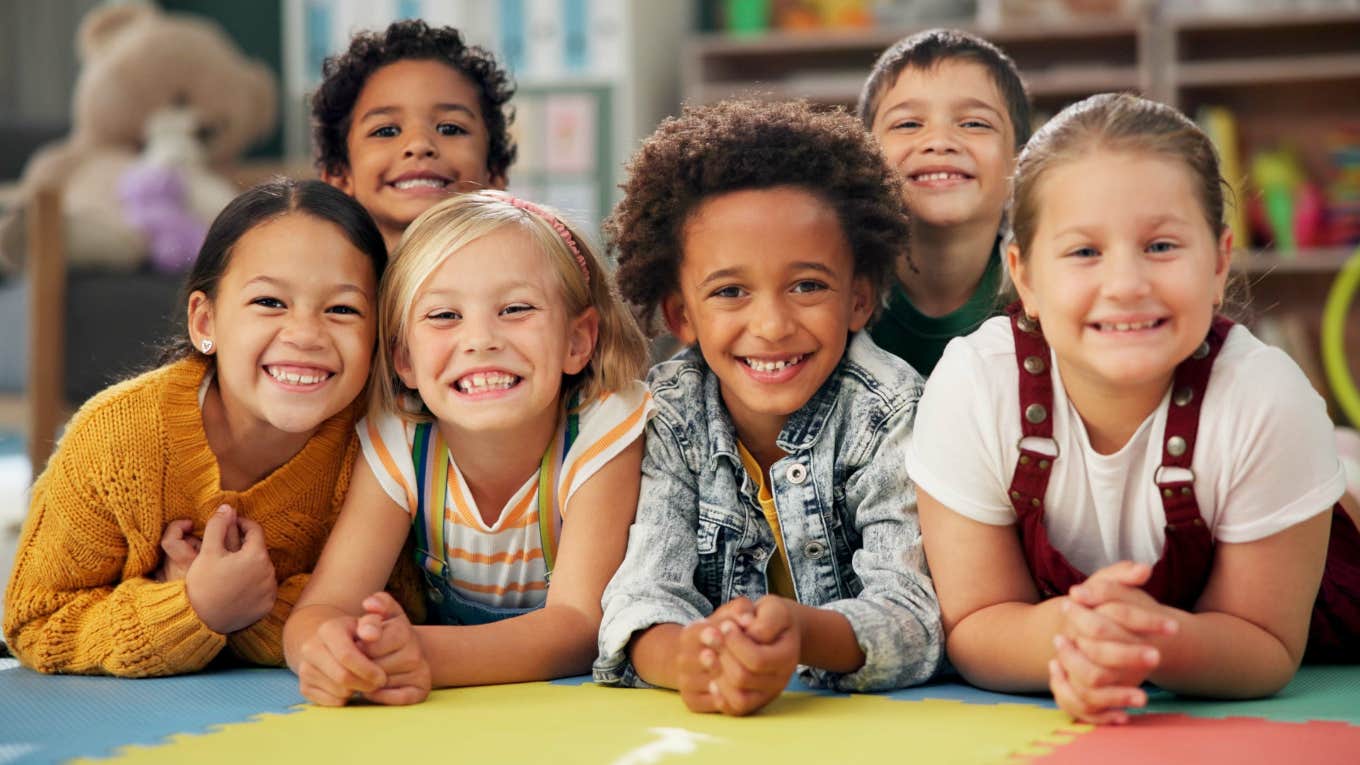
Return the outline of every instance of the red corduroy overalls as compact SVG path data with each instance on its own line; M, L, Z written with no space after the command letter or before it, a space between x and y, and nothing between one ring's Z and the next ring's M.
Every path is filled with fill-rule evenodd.
M1193 471L1189 480L1164 480L1170 467L1190 471L1200 413L1212 366L1233 322L1217 316L1204 343L1176 368L1163 445L1163 463L1154 476L1166 516L1165 547L1143 589L1161 603L1188 610L1192 609L1208 580L1215 544L1198 508L1193 489ZM1018 301L1008 309L1016 345L1022 434L1021 449L1008 495L1015 509L1025 558L1043 599L1061 595L1087 578L1051 545L1043 523L1045 496L1055 456L1026 448L1023 438L1052 439L1053 382L1049 367L1050 351L1039 327L1025 316ZM1329 662L1360 662L1360 532L1339 504L1333 508L1330 540L1324 574L1312 617L1306 660Z

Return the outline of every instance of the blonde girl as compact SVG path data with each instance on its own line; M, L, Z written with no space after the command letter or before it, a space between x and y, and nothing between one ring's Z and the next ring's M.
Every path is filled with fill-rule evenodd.
M1323 402L1291 359L1215 312L1223 300L1231 253L1218 165L1212 146L1195 124L1168 106L1126 95L1105 94L1068 107L1033 137L1018 161L1012 208L1015 236L1006 258L1022 303L949 346L922 399L907 468L917 484L925 549L940 600L950 660L968 680L1007 692L1050 689L1060 706L1082 721L1120 722L1145 701L1144 680L1187 694L1237 698L1270 695L1290 681L1302 657L1353 661L1360 646L1360 548L1353 523L1335 504L1345 486Z
M357 695L379 703L417 703L434 687L538 680L586 672L593 658L602 591L621 559L637 501L644 427L651 410L651 400L638 378L646 362L646 341L612 289L608 275L581 235L551 211L495 191L446 199L418 218L404 237L381 289L377 399L372 412L357 425L364 453L337 526L285 632L285 651L305 696L318 704L339 705ZM399 605L379 592L408 537L428 584L429 626L412 627Z

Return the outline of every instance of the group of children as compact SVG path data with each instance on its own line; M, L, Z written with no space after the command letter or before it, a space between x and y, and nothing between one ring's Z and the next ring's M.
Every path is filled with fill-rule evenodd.
M1174 109L1128 95L1098 95L1065 109L1030 139L1027 97L1012 62L986 40L943 29L910 36L884 53L864 87L856 118L795 103L732 102L686 109L642 143L605 231L613 274L580 231L553 211L503 193L516 150L507 130L513 86L494 58L450 30L408 21L356 37L346 54L329 60L313 108L322 181L277 180L246 191L216 219L185 287L185 329L160 368L114 386L82 406L38 481L5 598L4 631L16 656L37 671L147 676L199 671L220 658L291 667L305 697L318 704L421 702L433 688L593 674L599 684L675 688L689 709L748 715L779 695L796 671L811 684L865 692L922 683L950 667L972 684L1005 691L1048 691L1076 719L1114 723L1145 702L1144 681L1186 693L1245 698L1279 690L1305 657L1344 662L1360 658L1360 536L1337 502L1345 487L1324 404L1290 360L1219 315L1232 253L1215 153L1202 132ZM646 374L647 335L664 327L687 347Z

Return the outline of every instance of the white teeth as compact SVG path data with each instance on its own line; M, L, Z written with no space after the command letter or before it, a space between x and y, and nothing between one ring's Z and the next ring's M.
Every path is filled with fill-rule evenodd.
M800 355L785 360L767 361L751 358L744 358L743 360L748 366L757 371L764 372L778 371L801 362L805 356Z
M276 380L291 385L312 385L323 381L329 377L331 373L321 372L313 374L302 374L293 372L289 372L277 367L266 367L267 373Z
M490 372L486 373L476 373L463 377L456 381L457 388L463 393L478 393L496 390L502 390L510 388L518 382L520 378L516 376L499 372Z
M398 189L405 190L420 187L424 187L441 189L447 186L447 182L443 180L434 178L414 178L398 181L393 184Z
M962 179L966 177L959 173L947 172L934 172L921 174L914 176L916 180L924 182L948 180L953 179Z
M1133 331L1153 328L1159 320L1153 319L1142 322L1134 323L1119 322L1117 323L1099 323L1098 326L1101 331L1115 331L1120 332Z

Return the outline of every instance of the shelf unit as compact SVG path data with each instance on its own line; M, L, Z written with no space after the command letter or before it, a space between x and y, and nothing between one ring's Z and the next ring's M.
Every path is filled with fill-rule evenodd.
M1147 3L1135 17L1062 24L1030 23L991 28L969 19L929 26L952 26L976 33L998 44L1015 60L1031 94L1037 119L1045 118L1067 104L1093 93L1114 90L1134 91L1174 105L1193 116L1202 105L1226 106L1236 114L1242 157L1261 147L1287 145L1296 149L1311 178L1326 178L1328 133L1341 123L1360 124L1360 12L1276 12L1235 17L1167 13L1173 3ZM697 35L685 46L681 87L687 102L704 103L738 95L772 98L807 98L819 103L854 107L862 83L879 54L895 41L922 28L783 33L738 38L719 34ZM1285 257L1268 252L1239 251L1233 267L1247 288L1246 316L1255 320L1281 319L1306 347L1295 356L1325 392L1306 346L1316 348L1322 305L1336 273L1355 248L1337 247L1306 250ZM1360 360L1360 310L1357 306L1348 321L1347 350Z

